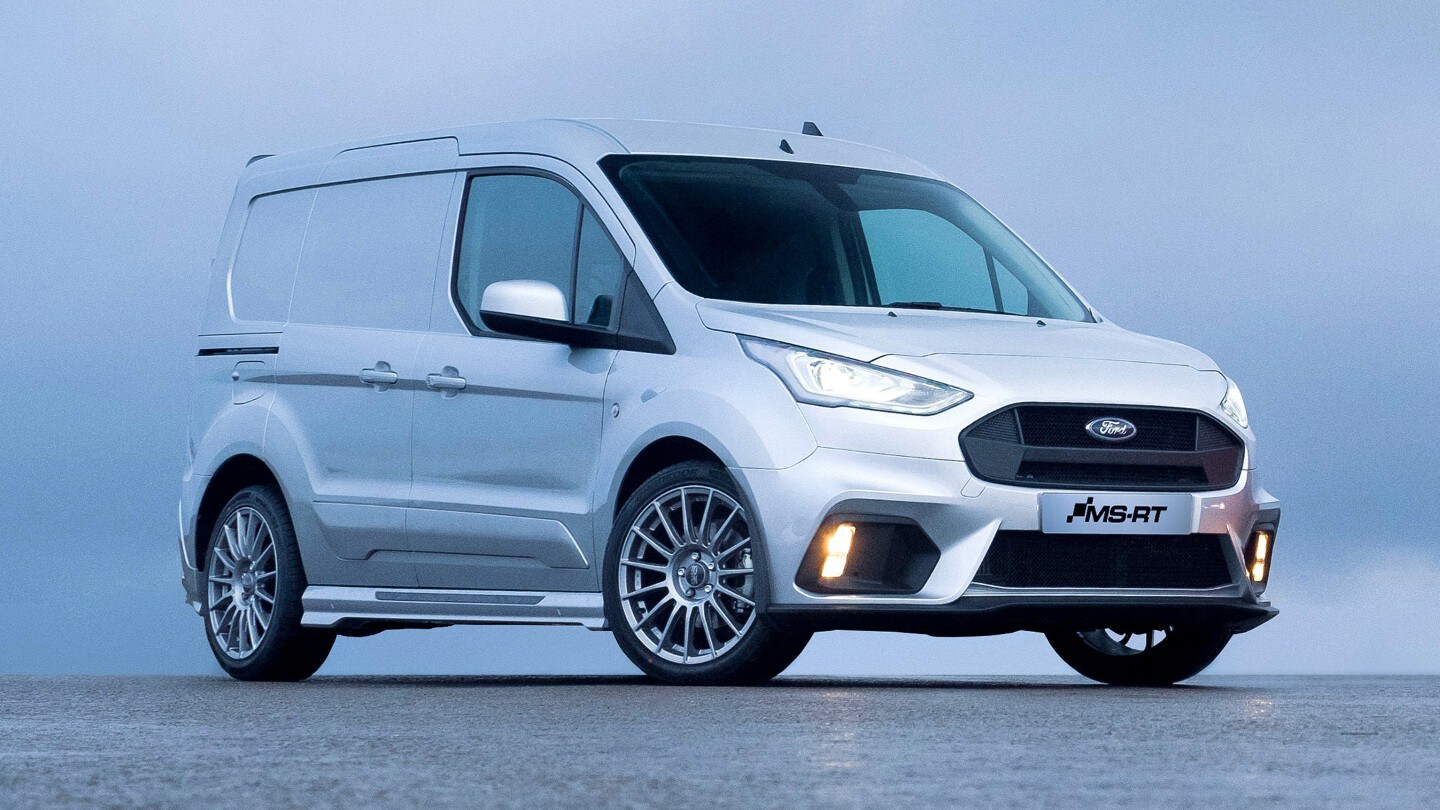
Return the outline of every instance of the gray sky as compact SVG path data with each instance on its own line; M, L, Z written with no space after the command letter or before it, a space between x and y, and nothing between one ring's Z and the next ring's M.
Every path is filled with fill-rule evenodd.
M205 275L236 178L248 156L382 134L491 120L559 116L662 118L793 129L812 118L830 135L882 145L923 161L990 206L1119 324L1202 348L1242 385L1260 438L1260 481L1285 502L1273 593L1282 617L1233 644L1219 671L1440 671L1440 548L1432 514L1440 484L1440 370L1434 334L1440 302L1440 12L1425 4L1208 4L1201 10L1151 4L727 3L684 10L634 3L621 14L579 4L260 4L256 6L11 4L0 32L0 153L0 417L9 427L0 490L0 672L213 671L197 619L182 603L174 532L188 374ZM607 636L577 630L459 629L341 641L328 671L631 672ZM1063 672L1038 636L972 641L828 634L796 664L796 672Z

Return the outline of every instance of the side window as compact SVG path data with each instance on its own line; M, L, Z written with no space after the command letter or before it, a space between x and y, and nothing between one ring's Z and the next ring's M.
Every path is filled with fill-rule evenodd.
M573 322L604 327L613 327L618 319L616 298L626 267L625 259L611 240L604 227L590 210L586 208L582 221L577 252L575 306L572 318Z
M315 195L314 189L266 195L252 200L236 256L231 268L228 286L231 310L236 320L249 321L285 322L289 315L292 289L306 227Z
M423 330L428 326L430 306L454 177L450 174L432 174L345 183L320 188L315 200L296 279L291 321L402 330Z
M478 316L484 291L492 283L508 280L538 280L554 284L571 299L574 259L580 202L569 189L550 179L529 175L484 175L471 178L466 198L456 282L459 303L478 327L484 329Z
M875 276L875 284L882 304L912 301L928 301L946 306L994 311L996 304L984 248L964 231L948 221L930 212L912 209L863 210L859 215ZM945 290L944 300L935 301L937 290Z
M626 264L601 224L569 188L545 176L519 175L482 175L471 178L467 191L455 280L457 302L477 329L485 329L479 318L485 288L494 282L510 280L537 280L552 283L565 294L573 322L611 327L616 316L614 299Z

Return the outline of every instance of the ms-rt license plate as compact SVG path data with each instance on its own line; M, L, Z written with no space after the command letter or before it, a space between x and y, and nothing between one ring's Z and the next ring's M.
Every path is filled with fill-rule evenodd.
M1171 493L1141 494L1092 494L1046 493L1040 495L1041 529L1044 533L1093 534L1188 534L1192 532L1194 499L1191 495Z

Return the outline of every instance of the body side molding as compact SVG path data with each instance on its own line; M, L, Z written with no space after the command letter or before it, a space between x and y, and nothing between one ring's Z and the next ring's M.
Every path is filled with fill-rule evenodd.
M456 589L411 589L310 585L302 596L303 613L302 625L310 627L333 627L346 621L413 622L433 622L451 624L546 624L579 625L595 630L606 629L601 593L462 590Z

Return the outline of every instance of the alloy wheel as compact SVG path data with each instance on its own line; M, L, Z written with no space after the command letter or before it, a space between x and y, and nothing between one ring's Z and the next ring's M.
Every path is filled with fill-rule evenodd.
M650 651L666 661L682 664L700 664L716 660L734 648L748 634L756 619L756 575L750 527L743 507L725 492L708 486L690 485L667 490L642 509L628 530L621 547L618 570L620 603L631 633Z
M223 525L223 537L210 549L207 570L207 606L209 627L218 647L231 659L239 660L250 657L264 640L273 615L278 577L274 537L268 522L258 509L242 505L232 513Z
M1079 634L1086 643L1097 651L1111 655L1125 656L1142 654L1153 649L1167 638L1173 628L1164 627L1137 631L1132 629L1120 630L1109 628L1085 632Z

